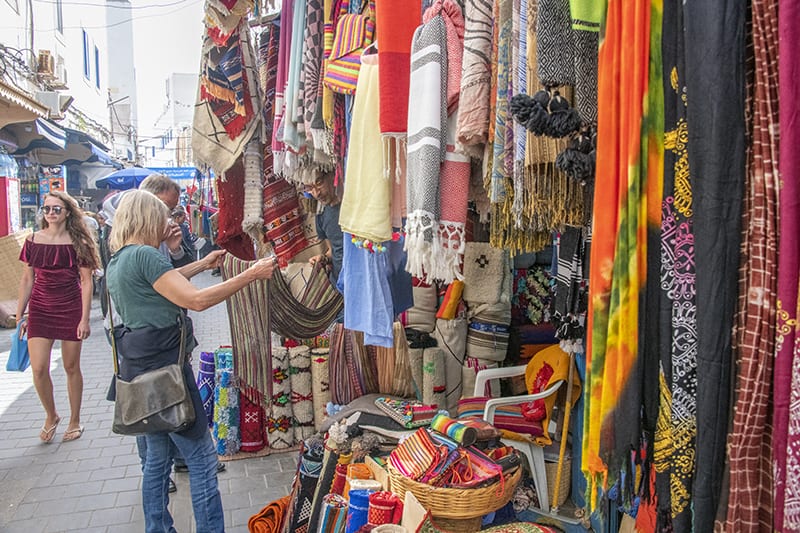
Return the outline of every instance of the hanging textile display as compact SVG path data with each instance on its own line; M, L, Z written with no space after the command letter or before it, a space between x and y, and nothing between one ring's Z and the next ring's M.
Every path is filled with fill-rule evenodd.
M303 85L302 95L303 99L303 118L306 135L311 135L311 124L317 105L321 105L322 70L324 27L323 0L306 0L306 24L303 51L303 70L301 78ZM312 144L316 150L322 150L322 145L317 146L314 139Z
M245 147L243 155L244 179L243 191L244 195L242 230L255 242L262 242L264 221L262 215L263 186L262 181L263 174L262 169L262 157L260 143L256 141L250 141Z
M509 129L511 117L508 113L513 65L511 61L513 44L512 40L513 20L512 22L513 0L501 0L495 3L499 16L496 20L497 54L493 68L496 78L495 106L493 108L493 136L490 140L491 147L487 147L487 151L492 150L491 164L486 165L486 177L483 184L489 193L489 198L492 203L499 203L506 199L506 188L509 180L513 174L513 170L507 163L513 160L514 144L509 142L512 138L512 133Z
M200 352L197 384L200 395L208 422L209 429L213 427L214 413L215 368L214 361L214 352Z
M284 161L284 173L287 178L293 179L295 171L306 163L306 142L302 108L303 102L301 78L303 71L303 49L306 19L306 0L293 0L294 5L293 10L291 42L287 83L285 91L285 110L283 121L282 140L287 149ZM275 133L280 135L280 131Z
M303 227L304 214L301 208L295 187L280 176L274 172L272 145L265 145L263 153L263 202L264 240L270 243L282 266L308 246ZM261 85L264 96L263 115L267 138L273 138L273 115L275 110L277 77L279 54L280 25L274 21L269 24L268 29L260 34L259 53L259 64L261 76Z
M289 358L289 350L285 347L272 345L272 370L273 376L271 406L271 413L268 420L268 440L271 449L285 449L291 447L294 443L294 431L292 427L292 419L293 413L292 409L291 396L292 391L291 386Z
M399 158L405 158L405 145L408 114L411 42L414 32L419 24L421 9L421 0L411 0L400 3L390 0L376 0L376 26L381 28L380 43L378 50L379 74L379 124L383 147L383 158L384 176L397 178L403 171Z
M326 406L331 399L331 394L329 382L329 348L315 348L311 352L312 395L314 418L314 425L316 430L319 431L326 417Z
M226 301L232 339L236 373L242 393L254 403L260 406L268 413L271 402L272 390L271 345L270 334L269 305L266 287L267 281L258 281L247 285L229 297ZM223 261L221 273L224 280L232 278L245 270L250 263L238 259L228 254Z
M407 170L408 168L407 189L408 215L406 223L406 250L408 254L407 270L414 276L428 282L428 271L433 270L431 263L435 257L434 250L439 249L435 223L440 219L439 202L439 171L446 154L446 130L447 126L446 87L447 62L446 29L443 17L438 14L431 17L429 8L426 22L417 29L413 38L409 98Z
M314 417L311 366L311 355L309 347L301 345L289 349L289 371L291 378L291 400L293 416L294 437L295 441L303 441L314 433Z
M465 3L464 52L462 61L461 92L459 115L457 126L457 139L460 149L475 159L482 157L483 147L489 139L488 134L490 108L491 40L486 38L493 33L492 4L491 0L473 0Z
M798 325L798 281L800 277L800 241L796 237L800 232L800 156L795 149L780 150L779 233L781 237L779 245L777 321L777 333L775 351L773 433L772 446L775 476L774 485L774 531L789 531L788 524L797 524L799 509L789 507L790 500L795 501L800 490L788 486L791 470L800 460L800 447L795 429L790 431L791 424L797 424L796 415L790 414L800 388L797 371L800 336ZM780 123L781 147L794 147L798 141L796 123L798 82L797 73L800 69L800 55L793 46L781 46L779 55ZM798 29L793 22L798 17L798 5L785 0L778 3L779 12L778 29L780 43L793 43L798 37ZM762 505L770 500L762 493Z
M247 260L255 257L253 240L242 230L244 186L244 168L240 157L228 170L222 178L217 178L217 188L219 200L219 210L217 214L218 222L218 234L215 242L220 246L238 258Z
M741 216L741 202L745 168L744 87L743 64L746 6L736 2L719 1L700 4L693 2L683 4L686 45L686 67L688 142L688 160L692 173L697 176L693 191L697 293L698 360L697 375L697 409L698 423L696 468L692 498L693 527L696 532L712 530L722 481L728 420L730 409L730 387L732 371L731 334L736 303ZM703 50L704 54L694 54L695 50Z
M193 118L192 151L195 158L209 166L219 175L228 170L241 155L246 144L256 132L261 122L261 109L258 94L256 63L246 24L239 24L236 30L223 42L215 42L209 34L211 30L207 26L203 46L199 95Z
M598 490L605 491L618 480L623 468L627 471L630 450L638 447L640 440L639 416L641 399L635 397L639 389L639 299L646 280L646 209L650 182L663 170L648 167L648 138L662 110L642 105L648 98L650 23L650 3L643 1L633 6L613 0L608 4L605 36L600 48L599 77L598 162L594 203L605 208L595 211L590 276L590 305L587 354L587 401L585 407L582 466L589 483L589 509L596 509ZM655 128L655 135L660 137L661 130Z
M778 26L778 5L771 2L757 1L752 3L754 64L755 72L753 83L748 83L747 108L752 109L752 145L748 163L743 211L743 252L739 283L739 299L735 333L738 370L732 428L728 437L728 456L730 475L725 531L760 532L760 508L771 501L772 479L770 444L768 432L760 430L768 425L773 357L775 352L776 303L779 279L774 274L778 267L779 176L778 163L778 139L769 133L778 127L779 117L779 69L778 36L772 29ZM792 509L800 503L800 491L792 484L787 489L787 508ZM800 521L785 520L788 528L800 528ZM751 293L759 295L758 299L750 298Z
M360 71L353 109L353 115L345 175L344 191L339 217L339 223L343 231L377 244L392 239L391 214L391 198L392 180L384 177L381 144L380 129L375 117L379 115L379 94L378 55L372 54L362 56Z
M220 348L215 353L215 379L216 383L214 397L215 401L213 434L216 442L216 450L218 455L234 455L239 451L241 443L239 428L239 392L235 384L234 363L233 354L230 348Z
M571 25L570 4L569 0L538 0L538 14L535 27L538 51L536 64L538 77L543 86L551 87L575 84L573 39Z
M283 141L284 122L287 105L286 85L288 78L291 49L294 7L294 1L286 1L281 7L277 68L275 80L275 90L273 124L271 131L271 147L273 154L273 167L275 174L283 177L286 152L286 147Z

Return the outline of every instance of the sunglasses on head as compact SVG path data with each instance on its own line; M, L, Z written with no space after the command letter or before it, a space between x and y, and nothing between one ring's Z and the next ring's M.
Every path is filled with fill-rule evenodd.
M60 206L49 206L45 205L41 209L44 214L48 214L52 211L55 215L61 214L61 213L64 209L64 207Z

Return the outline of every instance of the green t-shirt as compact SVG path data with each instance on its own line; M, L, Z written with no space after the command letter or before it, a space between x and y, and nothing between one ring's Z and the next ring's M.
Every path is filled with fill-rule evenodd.
M157 327L165 327L176 324L176 320L181 311L179 307L162 296L153 288L153 284L164 274L174 268L158 249L144 245L130 245L121 249L111 258L107 270L107 286L116 309L127 327L134 329L148 326Z

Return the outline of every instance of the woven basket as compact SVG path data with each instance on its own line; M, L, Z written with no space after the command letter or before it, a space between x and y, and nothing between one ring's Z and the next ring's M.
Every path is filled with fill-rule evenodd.
M571 487L571 459L565 458L563 462L562 473L560 483L558 502L554 500L556 484L556 480L558 464L557 462L545 462L545 467L548 493L551 507L556 507L564 504L568 497Z
M422 506L430 512L434 518L456 519L460 521L477 518L503 507L512 497L522 475L522 469L518 468L514 471L505 475L503 486L498 482L488 486L468 489L462 488L443 488L417 482L405 477L390 464L388 469L391 491L402 496L408 491L412 492Z

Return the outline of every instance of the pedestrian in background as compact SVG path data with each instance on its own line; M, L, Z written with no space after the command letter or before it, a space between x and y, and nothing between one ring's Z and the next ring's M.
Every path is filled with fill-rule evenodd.
M80 415L83 387L83 379L80 367L81 342L90 335L89 319L93 292L93 272L100 264L94 239L83 220L84 214L74 199L64 192L52 191L45 196L42 214L41 230L36 232L24 243L19 259L25 264L19 292L16 316L21 335L27 333L29 353L34 385L45 412L46 418L39 436L45 444L53 441L60 418L55 405L50 368L51 352L55 340L61 340L62 363L67 377L67 389L70 407L70 420L62 441L71 441L80 438L84 431ZM27 306L28 316L23 316Z
M159 345L147 340L169 328L176 328L184 307L199 312L224 300L253 281L270 278L275 267L273 259L262 259L242 273L222 283L199 290L157 250L169 231L168 220L169 211L161 200L146 191L139 190L125 193L115 215L110 242L113 253L107 272L107 282L115 307L125 326L121 335L115 335L121 378L127 381L146 371L177 362L181 334L172 335L170 345ZM146 533L174 532L172 518L167 507L169 475L172 461L172 446L177 447L188 464L192 502L197 533L224 531L224 519L217 479L217 457L198 390L187 357L184 369L184 377L194 404L196 419L192 427L180 433L145 434L146 452L142 485L142 496ZM189 329L186 344L187 353L197 345ZM216 261L222 261L223 252Z

